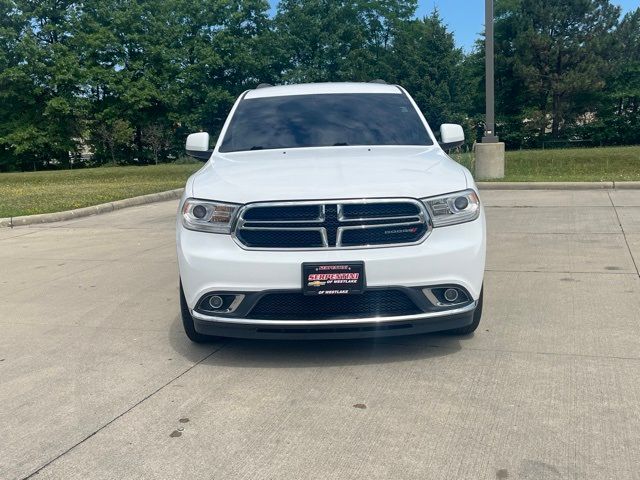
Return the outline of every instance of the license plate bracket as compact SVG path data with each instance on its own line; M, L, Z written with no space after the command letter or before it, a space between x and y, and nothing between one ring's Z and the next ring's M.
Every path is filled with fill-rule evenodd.
M302 290L305 295L345 295L360 294L364 292L366 286L365 275L364 262L316 263L308 263L306 262L302 264Z

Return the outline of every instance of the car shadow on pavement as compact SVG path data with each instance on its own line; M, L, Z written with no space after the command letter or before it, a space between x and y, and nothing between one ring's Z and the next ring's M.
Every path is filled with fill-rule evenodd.
M204 349L213 349L213 353L204 360L201 364L238 367L243 368L303 368L325 366L369 365L413 361L452 355L461 349L460 338L471 338L442 334L425 334L405 336L325 340L287 340L216 338L212 342L199 345L190 342L182 330L181 318L177 317L171 327L170 343L172 347L179 355L193 361L201 360Z
M260 340L226 339L224 347L202 363L213 366L218 365L245 368L303 368L329 366L344 366L385 364L397 362L408 362L455 354L461 347L458 338L430 335L421 335L409 338L395 337L343 340Z

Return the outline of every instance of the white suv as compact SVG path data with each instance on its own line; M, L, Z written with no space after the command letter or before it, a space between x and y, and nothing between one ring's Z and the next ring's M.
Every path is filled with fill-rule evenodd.
M442 331L464 334L473 332L480 322L485 254L485 217L474 180L468 170L449 158L443 150L464 142L462 127L449 124L441 126L439 143L412 98L402 87L376 83L331 83L260 87L243 93L233 107L213 150L209 150L209 135L203 132L190 135L186 142L187 153L208 162L188 180L178 212L177 231L181 311L186 335L195 342L207 341L211 336L278 338L336 338L407 334Z

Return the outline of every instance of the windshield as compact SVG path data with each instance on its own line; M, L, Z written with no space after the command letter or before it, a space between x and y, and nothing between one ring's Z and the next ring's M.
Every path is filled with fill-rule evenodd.
M241 101L233 116L220 148L220 152L229 152L268 149L333 146L368 145L433 145L431 140L415 109L404 94L317 94L246 99Z

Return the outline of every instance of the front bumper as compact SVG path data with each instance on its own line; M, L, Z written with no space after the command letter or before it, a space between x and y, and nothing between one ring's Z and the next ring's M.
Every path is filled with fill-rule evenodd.
M433 229L431 235L421 244L410 246L347 250L261 251L244 250L228 235L197 232L185 229L178 222L177 231L178 263L186 302L193 316L196 331L206 334L237 337L261 337L296 338L309 335L330 338L377 335L400 335L438 331L466 326L472 322L474 310L482 288L485 260L485 219L482 211L479 219L469 223ZM439 285L456 285L468 292L471 302L459 309L423 312L414 315L356 318L283 320L204 315L194 310L200 298L211 292L253 293L278 290L289 291L301 289L301 263L306 262L361 262L365 262L366 288L410 287L424 287Z
M192 312L195 328L200 333L208 335L239 338L288 339L302 339L307 338L322 339L361 338L383 336L398 336L433 332L464 327L472 323L477 300L471 304L454 310L438 312L427 312L417 315L377 318L336 319L319 321L282 321L262 319L243 319L203 315L197 312Z

